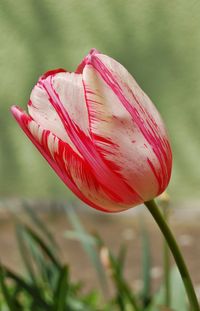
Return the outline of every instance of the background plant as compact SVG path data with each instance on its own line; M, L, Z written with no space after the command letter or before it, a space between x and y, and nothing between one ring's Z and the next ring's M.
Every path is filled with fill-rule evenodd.
M67 238L78 239L82 244L96 270L102 289L103 289L101 294L98 289L88 293L84 293L84 284L72 282L70 274L70 267L61 260L59 254L60 252L57 243L46 225L36 213L25 204L24 209L30 220L28 223L22 222L15 214L16 226L16 236L23 263L25 270L22 274L14 273L2 263L0 267L0 282L1 286L0 305L2 311L43 310L60 311L64 310L71 311L81 310L88 311L109 311L113 310L126 311L159 311L163 310L184 311L189 311L187 304L184 288L178 271L174 268L169 272L171 299L170 304L172 308L164 309L165 301L165 285L161 284L160 289L154 294L151 289L151 278L150 274L151 266L151 259L149 239L145 226L141 224L142 244L142 257L143 285L141 291L135 291L128 283L124 275L124 271L126 255L126 248L123 244L116 255L108 249L104 243L98 235L90 235L83 226L73 208L65 207L66 215L73 225L74 230L68 230L64 233ZM107 298L106 292L108 291L108 276L112 281L114 293ZM102 249L105 253L102 257Z

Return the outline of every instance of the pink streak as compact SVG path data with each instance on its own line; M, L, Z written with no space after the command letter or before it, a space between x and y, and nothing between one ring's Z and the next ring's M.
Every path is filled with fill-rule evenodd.
M56 91L54 90L51 75L44 80L39 80L39 84L45 89L49 96L49 100L59 116L71 140L74 144L79 152L83 155L84 159L89 163L94 174L103 187L105 191L109 196L113 200L117 202L122 202L126 204L130 204L136 202L140 203L142 200L138 194L123 181L119 173L111 171L113 169L109 161L110 167L107 166L102 158L95 148L94 144L88 136L86 136L84 132L80 130L78 126L71 120L68 113L62 104Z
M80 64L78 66L75 72L75 73L82 74L83 70L85 66L88 62L88 61L91 57L93 55L97 54L101 54L97 49L93 48L92 48L86 57L84 57L84 58Z
M123 91L118 83L112 74L104 64L94 55L87 59L87 64L91 64L99 73L103 79L109 86L118 97L121 102L127 110L131 115L134 121L147 141L152 147L152 149L156 156L160 164L161 171L159 174L151 161L150 163L148 158L147 161L158 182L159 187L158 194L162 193L165 189L168 184L170 177L171 173L171 169L172 155L169 143L167 139L161 138L149 122L148 119L144 121L136 108L132 106L125 96L124 97ZM143 109L135 95L131 92L134 99L140 109ZM151 116L148 115L149 119L155 124ZM150 126L150 131L146 125L146 123ZM163 147L163 144L166 148L166 151Z
M57 156L55 155L56 160L60 163L59 164L58 166L55 161L52 157L48 147L47 140L50 133L50 131L44 130L43 131L42 140L42 144L39 143L33 136L28 128L28 123L34 120L17 106L12 106L11 111L14 117L22 129L44 157L50 165L55 171L61 179L69 188L72 192L84 202L94 208L105 212L111 212L99 206L98 206L85 197L81 191L78 188L69 175L65 168L65 166L60 156L59 155L66 146L70 148L71 149L66 143L62 141L58 138L60 143L59 144L60 151L58 155ZM72 150L68 152L73 152L73 150Z

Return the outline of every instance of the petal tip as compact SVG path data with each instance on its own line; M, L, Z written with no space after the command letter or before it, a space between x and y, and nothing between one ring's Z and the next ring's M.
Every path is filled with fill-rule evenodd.
M97 54L101 54L102 53L95 48L93 48L89 51L88 56L87 54L77 68L75 72L81 74L82 74L84 68L87 64L91 64L92 58L93 56Z
M20 109L18 106L14 105L12 106L11 106L10 110L12 114L15 118L15 119L19 119L19 118L22 113L21 107Z
M14 117L16 121L20 124L22 123L22 119L27 118L25 119L30 118L26 113L24 110L19 107L15 105L13 105L10 109L13 117Z
M42 80L46 79L48 76L53 76L57 74L58 73L62 72L66 72L66 70L62 68L60 68L56 69L50 70L44 73L40 78Z
M92 48L89 53L88 55L102 54L100 52L100 50L99 52L96 48Z
M93 57L97 54L101 54L96 48L92 48L89 53L85 58L84 61L85 59L85 64L91 64L92 60Z

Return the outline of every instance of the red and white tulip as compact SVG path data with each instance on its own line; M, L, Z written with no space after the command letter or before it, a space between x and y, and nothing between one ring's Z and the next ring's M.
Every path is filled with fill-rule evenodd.
M92 49L75 71L71 73L61 69L50 71L43 75L33 88L28 105L29 115L16 106L12 106L12 113L23 130L67 186L83 201L94 208L110 212L125 210L155 197L162 193L166 188L170 179L172 163L172 155L169 141L165 126L158 112L147 95L141 89L134 79L120 63L96 50Z

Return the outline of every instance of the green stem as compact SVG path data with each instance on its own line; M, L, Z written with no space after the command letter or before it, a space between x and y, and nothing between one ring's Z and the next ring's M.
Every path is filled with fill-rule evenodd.
M200 311L200 309L199 305L189 273L180 250L174 237L169 227L165 221L157 205L154 200L150 200L152 201L145 202L145 204L151 214L158 225L166 240L171 251L173 255L180 273L186 290L191 307L191 311Z
M135 311L141 311L140 307L138 305L138 301L137 303L136 298L133 293L131 293L129 289L125 283L122 283L123 288L125 293L131 304L133 306Z
M165 294L165 305L168 307L172 306L171 305L171 301L170 284L170 257L169 248L167 243L165 239L164 241L163 252L163 256L164 274ZM163 213L166 224L168 221L168 210L167 206L164 206L163 210L165 211Z

